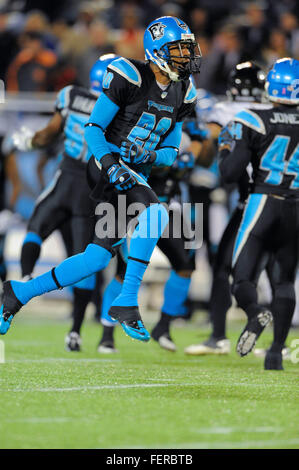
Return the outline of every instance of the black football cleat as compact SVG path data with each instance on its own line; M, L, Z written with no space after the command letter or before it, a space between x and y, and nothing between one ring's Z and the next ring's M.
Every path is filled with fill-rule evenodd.
M82 341L80 336L77 332L73 331L70 331L65 338L65 347L66 351L73 352L73 351L78 352L82 351L81 350Z
M150 340L150 335L144 326L137 306L135 307L111 306L108 313L112 319L119 321L125 333L133 339L135 339L146 342Z
M284 370L283 365L282 357L282 353L280 352L273 352L269 350L266 354L264 364L264 369L267 370Z
M105 341L101 341L99 344L97 351L102 354L114 354L119 352L115 347L114 341L112 340L109 340Z
M240 336L237 345L237 353L242 357L247 355L253 349L255 345L257 340L263 331L266 326L272 321L272 315L270 311L264 310L250 320L248 322L246 326Z
M0 310L0 334L5 335L9 329L12 321L16 313L20 310L23 305L17 298L13 290L11 285L11 281L5 281L3 285L3 303Z

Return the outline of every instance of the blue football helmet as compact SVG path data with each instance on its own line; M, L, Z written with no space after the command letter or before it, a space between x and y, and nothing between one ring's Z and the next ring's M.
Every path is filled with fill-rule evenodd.
M276 61L267 76L265 87L266 93L270 101L290 105L299 105L299 61L292 58L284 58Z
M99 58L91 68L89 77L90 79L90 87L92 91L98 94L102 92L102 84L104 75L107 68L113 61L119 58L120 57L116 55L111 53L112 54L106 54L99 57Z
M190 30L186 23L176 17L168 16L164 16L152 21L145 31L144 36L144 42L145 58L158 66L163 72L167 74L172 81L186 80L193 73L199 73L201 62L201 52L199 46L195 40L195 36ZM172 49L175 51L173 56L171 53ZM188 48L188 55L185 52Z

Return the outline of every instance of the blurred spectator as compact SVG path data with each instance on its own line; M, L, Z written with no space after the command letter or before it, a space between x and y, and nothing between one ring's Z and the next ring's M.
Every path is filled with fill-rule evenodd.
M224 94L226 90L228 76L234 66L245 59L242 49L242 43L236 29L233 25L227 25L221 29L215 38L212 46L207 57L203 57L202 72L200 75L200 86L216 94Z
M290 52L288 48L286 35L280 30L276 29L277 30L272 31L269 38L269 42L267 46L263 49L262 53L263 61L266 67L270 68L277 59L290 56Z
M210 79L210 71L212 64L210 66L211 58L210 51L212 46L210 41L207 37L203 36L196 36L196 41L198 42L202 55L202 59L200 73L194 76L195 83L197 88L208 88Z
M78 16L75 23L73 27L76 31L82 34L88 34L91 23L97 19L98 8L99 2L91 1L84 1L80 4Z
M77 65L76 67L77 71L77 80L80 85L88 87L89 85L89 72L91 68L95 62L101 55L114 52L114 47L111 42L109 34L109 30L107 26L104 22L98 20L93 22L90 26L89 30L89 34L90 46L84 51L82 55L78 56Z
M122 14L121 29L119 37L115 44L115 48L116 54L121 56L128 57L133 59L144 60L143 37L144 32L144 28L140 26L139 16L137 7L133 5L124 5L122 9Z
M39 10L43 12L47 17L51 21L52 21L61 16L66 17L73 17L73 15L77 16L77 6L81 0L16 0L1 0L0 6L6 9L6 11L19 11L23 13L27 13L35 10Z
M0 0L0 79L7 75L10 89L35 90L55 90L75 80L81 85L88 86L90 68L100 55L112 52L131 58L144 60L143 41L144 28L152 20L163 15L171 15L181 17L190 25L191 29L200 40L203 56L202 69L199 80L201 86L215 93L225 92L227 75L232 67L238 62L245 60L253 60L269 65L278 57L290 55L299 59L299 0L254 0L250 1L230 0L130 0L42 0ZM13 62L7 74L7 67ZM40 60L41 56L47 60ZM51 49L54 55L49 54Z
M211 37L213 31L212 24L210 20L209 12L206 10L202 8L196 7L198 8L195 8L191 11L189 25L191 30L196 36L201 35L209 37Z
M259 60L260 51L264 47L268 40L269 34L269 26L267 23L264 11L263 5L259 3L253 3L247 5L245 12L246 12L244 22L245 24L240 28L239 33L244 45L245 53L248 59L252 59Z
M286 36L287 40L287 47L290 52L291 56L298 59L299 57L299 34L298 19L293 13L289 12L284 12L280 17L280 28Z
M173 16L184 19L184 14L182 10L182 7L177 3L169 1L170 2L167 1L161 5L161 16ZM155 13L154 16L155 18Z
M51 32L48 20L45 14L40 11L36 10L37 11L33 11L26 16L24 27L24 32L26 33L28 32L39 33L43 41L43 44L46 49L56 50L57 46L57 41L55 37Z
M8 20L9 14L0 14L0 51L2 51L1 55L0 66L0 79L4 80L7 68L12 59L16 54L18 50L18 47L16 35L11 31L9 30L8 25ZM2 52L5 51L5 53Z
M91 44L91 42L88 34L80 32L75 28L69 26L63 18L61 18L52 23L52 32L57 39L59 43L59 47L58 51L61 58L74 67L78 61L88 48Z
M51 75L57 63L57 58L54 52L51 51L44 48L41 34L37 32L26 32L20 38L21 50L9 66L7 74L7 91L29 91L33 92L44 91L51 91L53 88L53 84L51 79Z

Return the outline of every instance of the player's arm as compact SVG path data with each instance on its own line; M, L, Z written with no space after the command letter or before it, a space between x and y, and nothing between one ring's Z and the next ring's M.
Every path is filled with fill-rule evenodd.
M125 93L128 85L126 80L117 74L112 73L108 68L104 77L103 83L105 83L103 90L97 101L91 114L88 122L85 126L85 138L89 148L94 157L101 165L106 174L108 181L119 191L123 191L129 189L136 184L135 177L113 157L112 152L116 150L114 146L108 142L105 137L105 131L116 115L121 107L121 103L125 101Z
M12 138L14 145L18 150L23 151L29 151L33 149L37 149L44 148L54 142L57 137L61 132L63 127L63 118L59 112L55 112L54 114L45 128L35 133L31 130L25 127L21 127L20 131L17 131L12 134Z
M6 155L5 162L5 173L12 186L12 190L9 202L10 207L14 207L15 204L19 197L23 187L17 166L15 153L13 151Z
M155 153L154 166L163 167L171 166L174 162L178 154L180 142L182 137L182 128L183 122L177 122L174 128L165 139L161 145L160 149L154 152Z
M217 139L221 130L221 126L219 124L210 122L212 123L208 123L207 126L210 131L211 138L213 139Z
M210 133L209 127L203 124L198 124L197 119L188 120L185 124L185 131L189 136L191 140L191 143L188 151L192 153L195 157L196 163L204 167L209 167L213 160L215 154L215 150L213 140Z
M61 132L63 128L63 117L59 112L55 112L45 128L37 132L33 135L31 143L33 148L44 148L54 142Z
M105 137L104 133L109 124L110 124L116 115L120 107L116 104L107 96L103 93L101 93L93 109L88 122L85 126L85 138L90 150L96 159L105 166L106 157L110 157L115 162L111 154L111 148Z
M70 100L70 96L73 86L66 86L57 94L55 105L55 111L52 117L46 126L46 127L34 133L33 131L25 127L23 127L12 135L13 143L18 150L27 151L34 149L38 149L45 148L56 140L59 134L63 131L64 121L67 115Z
M218 157L220 173L225 183L231 183L238 182L242 176L251 160L252 154L249 143L248 132L248 128L239 123L231 122L223 128L219 135L218 142Z

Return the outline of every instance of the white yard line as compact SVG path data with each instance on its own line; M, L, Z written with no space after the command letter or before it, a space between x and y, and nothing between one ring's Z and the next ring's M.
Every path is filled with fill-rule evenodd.
M192 448L197 449L235 449L264 448L274 448L274 446L280 446L299 445L299 438L295 438L291 439L283 439L251 441L231 442L187 442L175 444L176 445L167 444L167 448L172 449L177 449L175 448L184 449ZM154 447L158 449L160 447Z
M62 388L64 387L53 388L49 387L43 388L30 388L26 389L22 388L2 389L0 387L0 392L60 392L93 390L112 389L146 388L157 387L196 387L198 388L208 386L206 387L210 387L214 384L212 382L202 383L203 382L195 383L159 383L155 384L147 383L125 384L103 385L97 385L93 386L85 385L87 386L70 387ZM229 387L237 387L244 386L249 387L249 386L257 388L261 387L263 388L267 387L267 384L233 383L235 384L229 384ZM275 386L279 388L285 388L289 386L286 384L271 384L272 389ZM115 362L109 359L99 360L95 359L90 361L102 362ZM158 379L162 381L167 380L171 381L174 379ZM82 359L82 361L89 361L88 359L86 360ZM65 361L73 361L67 359Z
M123 360L119 358L108 358L100 357L100 356L97 358L55 358L33 359L22 359L8 360L7 359L6 364L18 363L43 363L62 362L87 363L91 362L95 363L110 362L119 362Z
M242 427L220 427L198 428L192 428L191 431L198 434L223 434L223 435L235 433L272 433L283 432L284 428L265 426L260 427L252 427L248 428Z
M43 388L30 388L26 389L22 388L4 389L0 389L1 393L10 393L27 392L31 393L36 392L55 392L71 392L93 390L106 390L104 389L112 390L116 390L138 388L154 388L174 386L179 387L185 387L190 385L171 383L160 383L152 384L142 383L136 384L125 384L103 385L90 385L74 387L56 387L50 388L51 387ZM196 383L192 385L197 385Z
M75 418L63 417L28 417L26 418L21 418L9 419L1 418L1 422L10 423L24 423L37 424L48 423L46 424L53 423L63 423L73 421L77 421L79 420Z
M299 445L299 438L293 438L289 439L281 439L257 441L226 442L185 442L173 444L165 443L165 446L155 445L151 447L147 447L147 449L181 449L243 449L272 448L284 446L286 447L289 446ZM143 447L129 447L131 449L144 449L144 445ZM126 449L127 447L121 447L122 449Z

